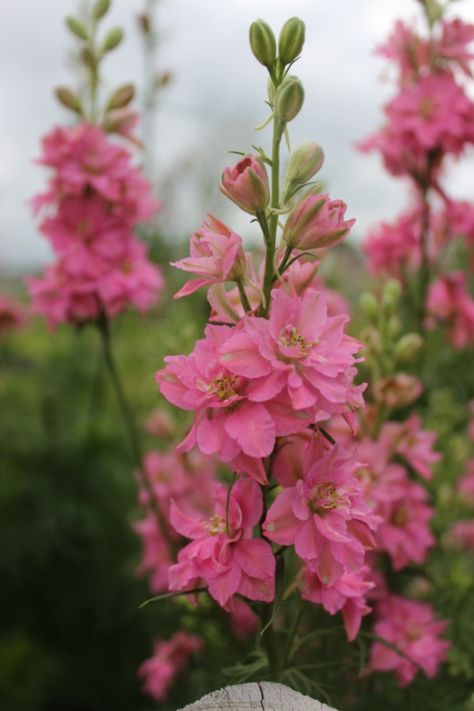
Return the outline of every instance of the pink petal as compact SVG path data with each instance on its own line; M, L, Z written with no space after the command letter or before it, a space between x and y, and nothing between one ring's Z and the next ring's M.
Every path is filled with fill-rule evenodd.
M271 454L275 441L275 428L272 420L266 408L260 404L247 404L236 408L233 413L228 416L225 421L225 430L229 436L238 442L245 454L254 457L265 457Z

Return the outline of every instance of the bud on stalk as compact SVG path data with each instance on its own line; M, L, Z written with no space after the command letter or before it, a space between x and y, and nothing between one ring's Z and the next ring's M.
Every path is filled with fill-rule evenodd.
M284 25L280 33L279 40L279 57L284 65L287 65L294 61L301 53L305 39L305 25L303 21L296 17L292 17Z
M133 84L129 83L119 87L114 91L109 100L107 104L106 111L122 108L126 106L133 99L135 91Z
M302 84L298 77L292 75L286 77L276 92L275 101L275 115L282 123L286 123L294 119L301 110L304 100L304 89Z
M79 114L82 114L82 106L79 99L75 93L66 87L57 87L55 90L55 94L58 100L62 105L71 110Z
M247 155L234 166L230 168L226 168L223 173L220 188L222 192L246 212L254 215L265 210L269 203L270 197L268 178L266 170L262 161L255 156Z
M423 345L423 339L418 333L410 333L404 335L398 342L395 347L395 355L398 362L407 363L413 359L421 349Z
M288 191L303 185L321 169L324 161L324 154L320 146L315 143L307 143L300 146L292 153L286 170L284 184L285 195Z
M102 47L102 51L106 52L110 51L114 49L120 44L123 39L124 34L122 29L119 27L114 27L108 32L106 36Z
M256 58L260 63L268 68L272 66L276 58L276 41L272 30L267 23L260 19L252 23L249 30L249 38L251 50Z

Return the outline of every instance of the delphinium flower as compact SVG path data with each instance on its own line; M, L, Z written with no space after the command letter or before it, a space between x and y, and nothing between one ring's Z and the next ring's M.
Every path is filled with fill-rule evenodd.
M204 643L202 638L184 631L177 631L170 640L155 640L154 645L154 651L153 656L142 663L138 671L139 676L143 679L143 688L146 693L158 702L163 701L168 694L169 689L179 675L186 667L191 656L202 650Z
M435 619L432 607L428 604L409 600L398 596L392 595L379 602L376 609L377 620L374 626L374 631L382 640L386 640L392 646L388 646L381 641L375 641L371 649L370 668L375 671L394 671L401 687L412 683L417 673L421 670L431 679L435 676L441 663L445 660L450 644L439 636L445 631L448 623Z

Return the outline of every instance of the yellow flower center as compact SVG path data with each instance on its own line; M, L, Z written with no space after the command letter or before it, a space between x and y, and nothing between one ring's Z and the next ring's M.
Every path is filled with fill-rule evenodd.
M225 519L217 515L212 515L209 519L204 525L205 529L212 535L216 535L222 533L226 530Z

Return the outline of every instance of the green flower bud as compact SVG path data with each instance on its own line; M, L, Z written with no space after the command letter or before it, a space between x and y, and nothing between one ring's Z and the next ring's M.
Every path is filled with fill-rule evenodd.
M397 315L392 315L389 319L387 325L389 336L392 338L397 338L400 334L402 330L402 323L400 319Z
M286 77L282 84L278 88L275 99L275 115L281 122L286 123L294 119L301 109L304 101L304 89L302 84L298 77L292 75Z
M125 107L133 99L135 91L133 84L129 83L130 84L125 84L119 87L114 91L109 100L106 107L107 111L121 108Z
M287 65L294 61L300 55L305 39L305 23L297 17L293 17L285 23L280 33L279 40L279 56L283 63Z
M252 23L249 30L249 38L251 50L258 61L266 67L271 67L276 59L276 41L272 30L268 24L261 19Z
M360 298L360 305L363 312L366 317L373 321L377 320L379 313L379 306L378 302L376 298L372 292L363 292Z
M96 20L100 19L105 16L108 11L110 7L110 0L97 0L93 8L93 16Z
M105 52L111 51L119 45L123 39L124 35L123 30L119 27L115 27L108 31L106 36L102 47L102 51Z
M400 282L394 279L389 279L385 285L382 298L384 306L389 310L391 310L395 307L399 300L402 292L402 288Z
M291 155L286 171L284 185L284 192L292 188L305 183L320 170L324 161L324 154L322 149L317 143L307 143L298 147Z
M82 114L82 106L78 97L73 91L66 87L57 87L55 90L56 97L63 106L79 114Z
M407 363L411 361L417 354L423 346L424 340L418 333L410 333L404 335L398 342L395 347L395 355L398 362Z
M67 17L65 21L68 28L74 35L80 39L87 41L88 39L88 34L86 29L83 24L79 22L76 18L71 16Z

